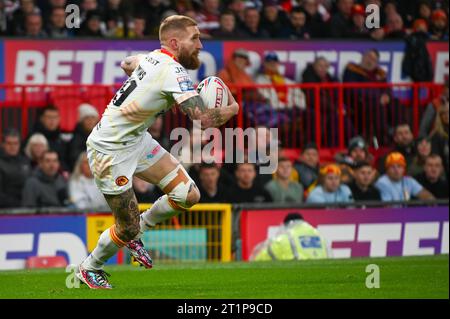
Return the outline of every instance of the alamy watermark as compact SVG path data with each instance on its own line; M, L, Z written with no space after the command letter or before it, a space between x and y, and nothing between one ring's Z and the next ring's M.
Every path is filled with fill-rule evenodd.
M365 271L370 274L366 277L366 283L365 281L366 288L371 289L376 288L380 288L380 269L378 265L374 264L369 264L368 266L367 264Z
M67 277L66 278L65 283L67 288L70 289L76 288L80 288L80 281L76 275L76 274L78 267L79 266L71 264L67 266L65 270L66 273L69 273Z
M200 127L200 121L194 121L192 132L185 128L176 128L171 131L170 138L171 141L177 141L169 152L182 163L187 164L214 163L218 164L225 163L231 164L236 163L248 163L257 164L259 169L259 174L271 174L276 171L278 164L278 153L279 149L278 132L278 128L270 128L262 127L242 129L243 128L225 128L224 137L221 130L216 128L209 128L202 131Z
M365 10L366 14L365 25L367 29L376 29L380 28L380 8L378 5L374 4L369 4L366 8Z
M72 4L70 4L66 6L65 11L67 13L66 20L66 28L71 29L76 28L80 28L80 24L81 20L80 15L80 9L78 5Z

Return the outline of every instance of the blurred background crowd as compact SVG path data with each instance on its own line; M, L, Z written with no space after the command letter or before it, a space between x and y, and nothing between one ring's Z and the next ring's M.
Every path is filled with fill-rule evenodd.
M182 0L178 1L162 0L82 0L75 1L59 0L0 0L0 35L34 38L62 38L83 37L140 39L157 38L160 21L166 17L175 14L187 15L198 21L203 38L220 39L261 39L278 38L283 39L356 38L380 40L387 39L400 39L415 31L422 30L429 39L448 40L448 1L432 0L389 0L385 1L375 0L243 0ZM380 7L380 27L369 31L365 26L365 7L374 3ZM66 14L65 7L69 4L77 4L80 9L80 17L68 17L70 22L78 24L79 28L66 28Z

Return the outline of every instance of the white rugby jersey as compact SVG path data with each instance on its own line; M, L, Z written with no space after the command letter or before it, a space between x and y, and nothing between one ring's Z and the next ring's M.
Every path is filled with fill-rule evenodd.
M192 80L186 70L179 64L171 53L165 50L161 49L139 57L139 64L128 79L117 92L108 105L100 121L91 133L88 139L88 143L101 151L114 151L126 149L135 145L142 139L149 126L151 126L157 117L171 108L175 102L179 104L189 98L198 94L194 88Z

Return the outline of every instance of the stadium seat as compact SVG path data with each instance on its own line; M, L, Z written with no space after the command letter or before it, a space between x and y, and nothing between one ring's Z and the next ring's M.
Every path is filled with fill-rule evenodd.
M68 263L67 263L66 259L62 256L32 256L34 257L29 257L26 261L26 269L43 268L62 268L66 267Z

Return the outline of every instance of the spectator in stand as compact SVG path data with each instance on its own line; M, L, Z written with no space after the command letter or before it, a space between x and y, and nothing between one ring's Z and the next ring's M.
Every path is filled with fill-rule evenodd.
M34 0L19 0L19 7L11 13L12 17L10 21L10 25L9 29L13 35L20 36L26 34L26 20L28 15L35 14L40 14L40 10L35 4ZM38 20L35 17L34 20ZM41 23L42 25L42 20Z
M306 14L304 10L300 7L296 7L290 12L289 17L289 23L283 29L279 34L281 35L280 37L294 40L303 39L309 39L311 36L306 26Z
M320 12L319 1L317 0L302 0L302 6L304 10L306 17L306 22L305 27L308 31L311 38L323 38L328 36L328 29L327 24L324 17ZM294 7L291 12L299 9L295 9Z
M68 5L67 0L50 0L48 1L38 1L37 5L38 5L42 13L43 21L47 22L51 20L51 15L53 14L53 10L56 8L60 8L65 9L67 5Z
M372 166L368 162L360 161L362 162L357 162L353 168L354 173L353 176L353 181L348 185L352 191L353 197L355 201L381 201L381 196L379 191L374 185L375 175L376 177L376 172Z
M389 15L387 19L385 35L385 39L403 39L405 38L407 34L404 28L404 26L402 18L398 13L393 13Z
M39 159L43 154L43 153L49 149L47 138L42 134L40 133L33 133L29 138L24 149L24 152L26 156L30 162L31 167L34 168L38 165Z
M266 39L270 37L268 31L261 25L260 20L260 13L257 8L249 7L245 9L244 20L244 24L242 28L242 31L248 39Z
M448 33L448 18L446 12L443 10L439 9L434 11L433 12L431 16L430 37L431 39L436 40L448 41L449 38Z
M449 103L448 101L440 107L436 116L436 120L433 131L431 135L432 148L432 152L437 154L441 157L443 161L446 174L447 180L449 179L449 166L450 162L449 159Z
M351 139L348 144L348 153L340 153L336 154L335 159L341 170L341 182L348 184L352 182L354 175L354 169L359 162L366 162L370 163L373 162L373 156L369 153L368 146L365 140L360 136L356 136ZM376 174L376 170L374 173Z
M27 157L23 156L20 152L20 145L21 141L19 131L11 129L3 133L2 150L0 153L0 208L15 207L21 207L21 202L22 190L24 186L26 178L30 175L31 169L30 163Z
M199 29L202 35L210 35L211 31L219 28L220 4L220 0L203 0L202 3L203 3L202 7L200 11L197 15L195 20L197 21Z
M336 38L345 38L351 35L353 26L352 24L351 11L354 4L354 0L337 0L337 6L338 12L331 17L330 24L330 31L331 37Z
M431 103L427 106L424 112L421 117L420 127L419 132L419 136L427 136L431 134L436 120L439 109L449 101L449 79L447 78L444 85L443 90L440 96L433 99Z
M323 126L327 128L326 133L324 133L322 137L326 137L329 144L327 145L338 145L338 137L334 129L338 127L338 95L335 89L324 89L320 91L320 97L321 115ZM302 75L302 83L334 83L338 82L337 78L329 73L330 64L326 58L321 56L317 56L312 64L309 62ZM302 89L306 93L307 105L311 106L310 109L313 110L313 105L315 105L315 98L314 89ZM312 117L310 121L314 123L315 119L315 112L311 111L311 117ZM312 133L315 134L315 126L312 126Z
M413 22L413 32L405 38L406 45L405 46L405 53L402 64L402 73L410 77L415 82L432 82L434 75L430 55L427 48L427 44L429 37L426 20L420 19Z
M171 2L175 2L173 5L176 12L181 15L186 15L184 14L188 11L192 11L193 9L193 5L191 0L180 0Z
M135 193L138 203L153 203L158 200L159 197L164 195L160 189L154 185L150 184L143 180L135 176L133 176L133 189Z
M108 0L105 6L104 15L104 20L106 21L107 29L107 36L112 37L124 38L128 32L128 22L130 19L131 4L129 2L120 0Z
M109 210L108 205L102 193L98 189L95 183L93 175L90 169L86 152L83 152L79 154L72 174L69 181L69 194L70 202L78 209L105 210Z
M239 29L243 28L244 24L244 19L246 7L246 5L245 1L241 0L231 0L229 3L227 8L233 12L236 18L236 25Z
M4 36L10 33L9 29L9 25L8 16L6 8L6 1L2 0L0 0L0 36Z
M51 105L42 109L41 114L30 136L36 133L40 133L44 135L48 142L49 149L58 152L58 160L63 170L68 170L69 167L67 159L67 150L68 140L65 134L62 133L60 129L60 121L61 121L59 109Z
M30 38L40 39L48 37L47 33L43 30L43 23L41 15L38 13L31 13L26 16L25 23L25 32L23 36Z
M410 125L406 123L400 123L395 127L393 141L394 139L394 149L390 152L397 152L401 153L404 157L406 161L406 165L409 166L411 165L416 155L416 148L413 134ZM387 155L379 159L379 171L384 174L385 163Z
M146 38L147 35L145 34L146 26L146 22L145 18L141 15L135 15L132 20L132 23L130 23L128 34L128 37L134 39L142 39Z
M303 200L303 187L300 183L292 181L291 179L293 168L292 162L286 158L280 158L278 161L278 167L274 179L265 185L265 189L269 192L274 202L279 203L301 203Z
M79 32L78 33L79 36L86 37L100 38L104 37L104 35L102 29L102 16L101 16L99 11L95 10L92 10L87 12L85 21L82 24Z
M417 7L416 19L424 19L427 23L428 26L431 20L431 16L432 10L430 2L427 0L421 0Z
M365 25L366 17L365 9L362 5L358 4L353 5L351 12L352 26L351 34L350 32L349 37L352 38L362 38L366 39L370 38L370 33L368 27L367 29Z
M361 135L368 140L375 136L380 139L384 134L386 129L385 116L387 112L387 106L391 101L391 91L385 88L367 88L361 89L357 88L344 90L344 101L350 101L349 106L348 118L353 119L356 117L356 121L355 125L357 129L356 133ZM343 77L343 82L376 83L382 84L387 82L386 72L379 66L379 59L380 55L378 49L369 49L363 55L360 64L351 62L346 66Z
M260 94L269 101L271 108L276 110L288 108L288 109L297 108L305 110L306 106L305 97L303 93L300 89L296 88L274 87L276 88L265 88L259 89ZM261 73L256 76L255 80L257 84L271 84L275 86L295 84L295 82L284 76L280 72L280 61L276 52L270 51L265 55ZM274 116L273 114L269 114L269 116Z
M261 185L254 183L256 176L256 168L254 164L246 163L237 164L235 173L236 181L236 185L229 187L229 199L231 203L265 203L272 202L272 199L270 195Z
M269 34L271 38L279 38L283 31L285 30L289 23L288 18L286 14L278 5L278 1L274 0L264 0L263 3L264 5L262 13L261 24L265 27Z
M408 175L413 176L417 175L423 172L426 158L430 155L432 151L432 147L430 139L427 137L421 137L416 140L415 144L416 148L416 154L411 163L408 167L407 172Z
M98 122L99 118L99 114L96 108L92 105L86 103L82 103L78 108L78 121L74 130L73 137L69 144L68 153L68 162L72 170L81 153L86 151L86 142L89 135L94 128Z
M64 8L60 7L56 7L52 9L51 14L49 18L49 23L47 27L47 32L50 38L55 39L59 39L68 38L73 36L73 34L70 30L66 28L66 14Z
M413 178L405 175L407 167L407 163L405 158L400 152L392 152L387 157L385 163L386 173L379 178L375 184L375 187L381 192L382 201L408 201L414 198L424 200L433 200L434 196Z
M294 167L298 174L299 181L302 185L306 193L308 193L316 186L319 176L319 163L320 161L318 149L315 143L307 143L302 150L299 160L294 163Z
M432 154L426 158L423 172L415 176L415 178L424 188L428 190L438 199L449 199L449 191L448 180L445 178L443 162L440 156L436 154Z
M245 35L236 27L236 20L235 16L232 11L228 10L220 14L219 28L211 31L211 36L215 39L236 39L241 38Z
M340 179L341 177L341 170L337 165L333 164L329 164L324 167L320 170L320 181L319 185L315 187L307 197L307 203L350 203L354 201L352 193L350 189L347 185L341 183Z
M225 203L229 201L227 195L227 187L220 182L220 174L221 176L220 168L214 163L209 164L201 163L199 169L199 183L197 184L200 191L201 195L200 203Z
M86 21L87 18L89 14L89 12L93 11L97 12L98 15L102 16L102 12L97 0L81 0L80 9L81 9L80 24L81 24Z
M171 8L166 3L161 0L140 0L134 7L134 15L141 14L146 17L146 29L145 34L149 35L149 36L157 38L159 33L159 28L161 20L162 15ZM187 15L187 13L184 14Z
M68 205L67 182L58 172L60 167L60 165L57 152L51 150L45 152L40 159L38 168L34 172L26 181L22 196L22 206L27 207L39 208L46 207L60 207Z

